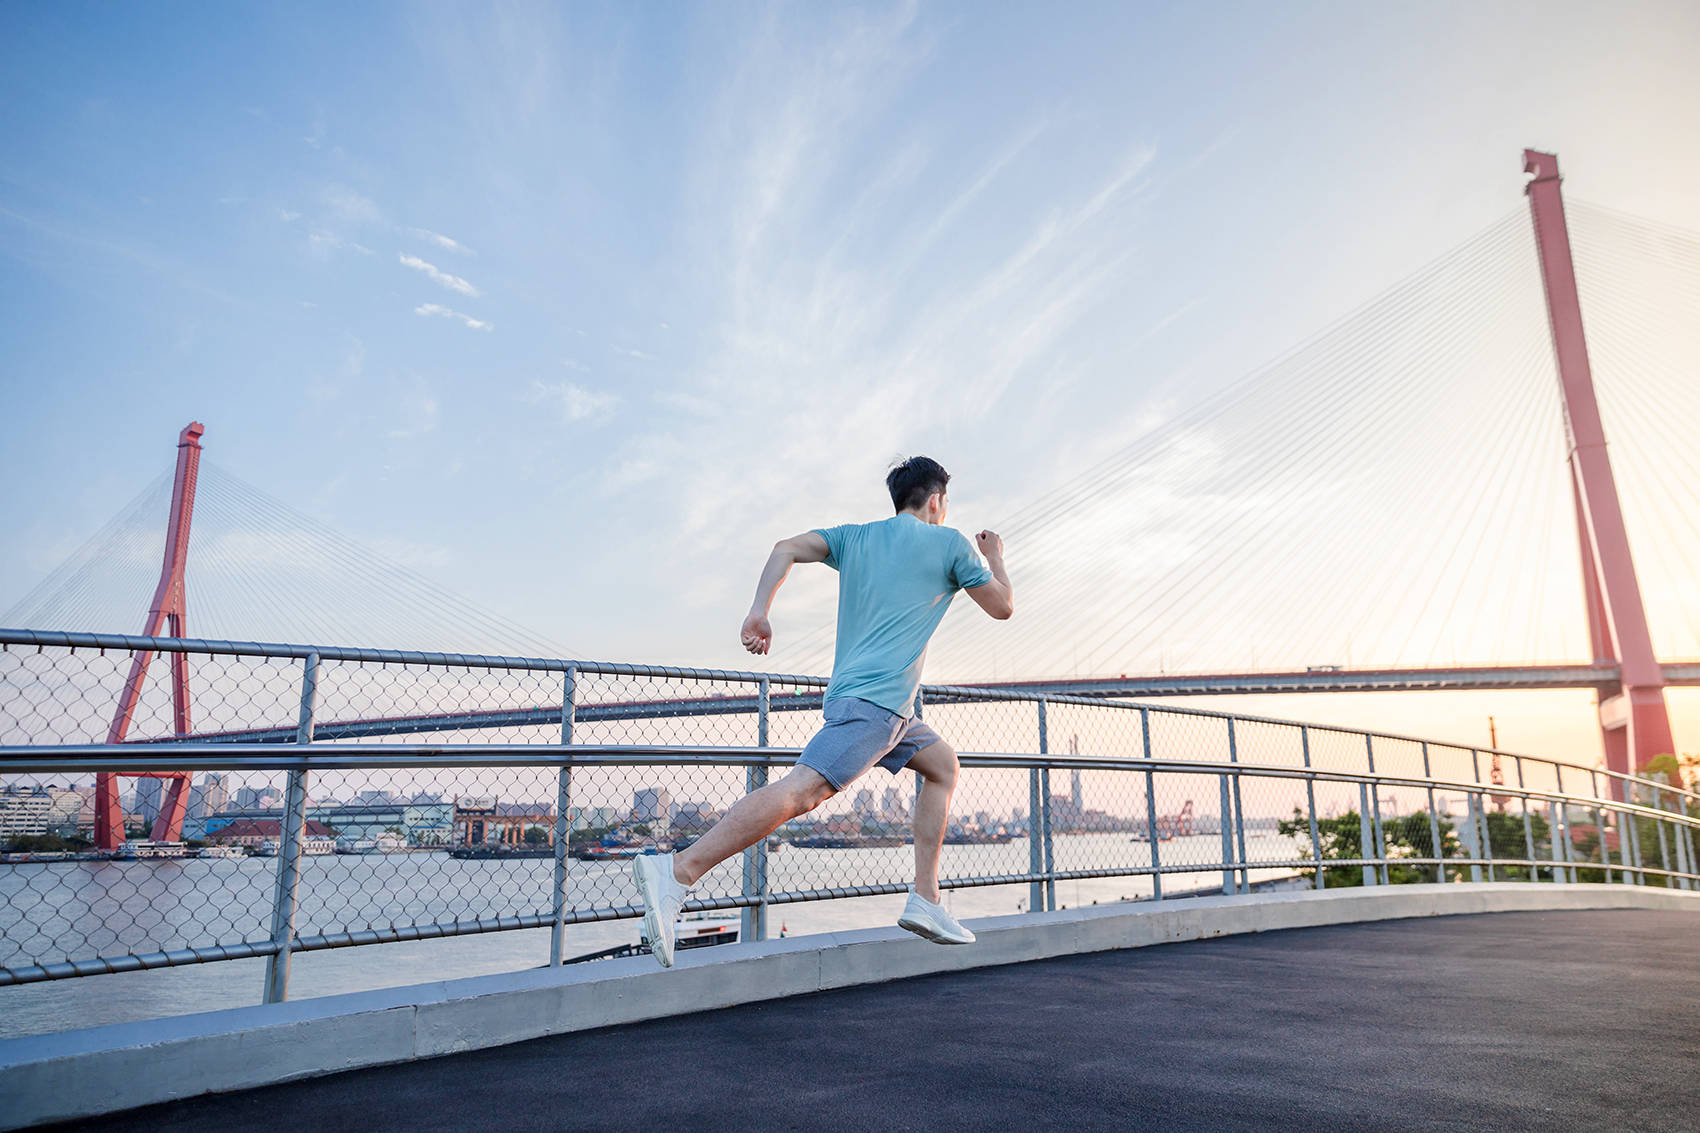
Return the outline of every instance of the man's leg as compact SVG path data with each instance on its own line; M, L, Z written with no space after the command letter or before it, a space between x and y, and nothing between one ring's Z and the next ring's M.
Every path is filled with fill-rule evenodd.
M835 793L835 789L818 771L801 765L795 767L783 778L751 793L740 800L699 840L674 855L673 870L675 880L685 885L692 885L716 865L768 836L783 823L815 808Z
M939 903L938 867L942 844L959 767L956 751L942 739L925 748L910 760L908 768L922 775L922 785L916 804L913 825L913 835L916 869L914 886L916 893L929 902Z

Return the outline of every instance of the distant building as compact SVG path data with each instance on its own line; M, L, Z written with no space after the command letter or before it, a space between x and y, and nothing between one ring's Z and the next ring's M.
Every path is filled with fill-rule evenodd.
M281 819L242 819L222 827L217 831L208 834L207 840L216 844L227 845L257 846L266 841L277 842L281 841ZM321 823L309 820L306 824L305 834L308 841L325 844L334 850L335 840L329 829ZM308 852L326 852L309 848Z
M699 833L706 832L720 816L720 812L710 804L705 802L681 802L672 806L671 827L676 833Z
M191 807L191 813L202 818L223 813L230 805L228 773L208 773L203 778L200 785L200 808Z
M657 825L664 829L670 824L672 799L671 792L666 788L644 788L634 792L633 801L632 818L633 822Z
M605 828L617 826L626 816L618 807L599 806L574 808L571 819L571 829L575 831L593 828Z
M305 809L308 819L324 825L337 837L353 841L376 839L381 833L398 831L413 846L449 845L453 822L454 804L446 802L417 803L398 801L380 805L365 805L354 803L311 804ZM235 809L203 819L204 836L211 839L235 823L250 820L275 822L282 818L281 808L273 807ZM187 823L184 836L193 836Z
M78 832L92 838L95 822L95 788L91 785L72 788L79 797L79 808L75 821Z
M0 791L0 840L29 835L40 835L74 826L81 800L76 790L54 787L34 787L11 785Z
M865 818L872 817L875 813L875 794L873 790L868 788L862 788L856 793L853 810Z
M240 810L271 808L278 806L282 798L282 791L275 786L266 785L258 787L241 787L236 792L236 807Z
M165 781L157 778L145 778L138 781L135 791L135 810L141 817L144 824L151 826L156 820L162 807Z

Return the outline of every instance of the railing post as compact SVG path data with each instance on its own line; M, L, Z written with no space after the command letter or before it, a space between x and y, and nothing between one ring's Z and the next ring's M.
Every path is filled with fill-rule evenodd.
M1435 860L1436 883L1445 883L1444 846L1439 824L1433 787L1429 786L1426 790L1428 815L1431 837L1431 855ZM1420 744L1424 778L1432 780L1431 762L1427 741Z
M1028 828L1030 887L1028 906L1029 912L1041 912L1044 902L1044 888L1042 876L1044 868L1043 833L1041 829L1042 787L1042 771L1037 760L1030 769L1029 782L1029 808L1027 822ZM1040 744L1042 756L1043 740Z
M1526 858L1529 862L1529 879L1531 883L1538 882L1538 868L1535 864L1535 849L1532 832L1532 824L1529 811L1529 800L1527 795L1522 795L1521 800L1523 824L1525 834ZM1526 788L1521 758L1513 756L1514 764L1517 774L1517 784L1520 789Z
M1602 865L1604 869L1604 883L1609 885L1612 881L1612 873L1611 860L1604 820L1605 812L1601 807L1595 806L1594 813L1597 839L1602 857ZM1597 800L1601 798L1598 772L1590 770L1590 779L1593 797ZM1620 850L1622 841L1620 827Z
M280 844L272 914L271 939L277 950L268 955L263 1002L282 1003L287 997L305 822L307 778L305 769L288 772L285 807L280 822ZM319 656L315 651L304 659L296 738L297 745L312 744L318 678Z
M1052 810L1049 766L1043 766L1040 771L1040 801L1041 873L1050 875L1055 873L1052 821ZM1042 698L1038 701L1039 745L1041 757L1048 755L1048 708L1046 700ZM1045 910L1054 910L1057 906L1055 881L1053 877L1045 876L1043 901Z
M1685 869L1690 874L1698 872L1696 868L1696 849L1694 838L1693 828L1687 821L1687 805L1679 797L1678 804L1685 821L1680 828L1680 834L1687 847L1687 863ZM1685 882L1686 887L1690 889L1700 888L1700 881L1691 880Z
M1154 786L1154 772L1148 769L1145 773L1146 782L1147 842L1149 850L1149 861L1152 871L1153 899L1160 901L1162 897L1160 863L1159 836ZM1153 759L1148 708L1139 708L1143 753L1147 761Z
M1659 842L1660 868L1668 872L1672 870L1670 848L1666 830L1666 822L1662 819L1654 819ZM1653 789L1653 808L1660 811L1664 810L1661 790L1656 785ZM1675 888L1675 879L1666 876L1662 880L1666 888Z
M1367 887L1377 885L1379 881L1378 869L1370 862L1373 857L1371 841L1373 834L1369 813L1370 802L1367 782L1359 782L1360 843L1360 857L1366 864L1361 865L1362 875L1362 884Z
M563 960L565 921L568 901L569 867L568 853L571 829L571 763L564 761L558 773L554 849L554 862L550 956L550 967L559 966ZM561 719L561 741L564 746L573 744L576 716L576 666L567 666L563 676Z
M1555 857L1563 864L1564 881L1573 884L1577 881L1575 870L1569 864L1571 860L1571 841L1568 823L1568 806L1563 800L1555 800L1554 805L1556 833L1555 838ZM1562 767L1554 764L1557 793L1564 794L1563 775Z
M1313 777L1306 777L1307 813L1313 860L1315 864L1315 888L1319 890L1324 889L1326 884L1325 880L1315 796L1315 781ZM1307 769L1311 767L1311 756L1309 742L1308 727L1300 724L1300 733L1303 764Z
M1673 816L1672 829L1672 837L1675 843L1676 870L1682 876L1677 879L1678 885L1685 890L1692 890L1696 885L1687 875L1694 872L1694 860L1693 845L1689 837L1689 831L1685 822L1677 821ZM1675 809L1663 806L1661 808L1672 814L1686 817L1686 807L1680 794L1674 794Z
M1219 821L1222 865L1222 891L1226 896L1235 893L1235 883L1233 867L1233 813L1227 772L1219 773L1219 805L1220 817Z
M1483 879L1482 862L1486 855L1486 849L1482 844L1482 833L1483 827L1479 817L1480 795L1473 791L1466 794L1467 821L1471 825L1473 850L1470 863L1470 879L1472 883L1480 883Z
M1484 814L1483 798L1479 792L1471 792L1467 798L1468 812L1473 829L1473 840L1476 844L1475 860L1471 866L1471 882L1476 883L1482 882L1482 862L1493 857ZM1479 787L1482 782L1479 754L1479 750L1472 748L1472 782ZM1492 880L1492 866L1488 865L1488 880Z
M1249 867L1243 810L1241 775L1235 774L1232 778L1232 796L1237 848L1237 859L1240 864L1239 875L1239 891L1249 893ZM1230 716L1227 721L1228 727L1229 755L1230 762L1237 765L1237 744L1235 718Z
M744 851L743 895L747 898L756 898L758 903L743 908L741 912L741 941L765 941L767 934L767 902L768 887L767 874L768 856L767 839L763 838ZM764 676L758 684L757 747L766 748L769 743L770 679ZM767 785L770 771L766 764L748 766L746 773L746 794Z
M1639 886L1645 886L1645 879L1639 843L1639 817L1620 810L1618 817L1620 836L1620 849L1627 844L1628 864L1633 868L1633 883ZM1626 785L1625 794L1634 802L1634 791ZM1627 874L1625 880L1629 880Z
M1379 796L1379 784L1372 782L1369 787L1370 799L1373 805L1372 828L1375 840L1376 857L1379 862L1380 883L1384 885L1390 884L1390 872L1387 861L1386 844L1380 811ZM1373 736L1366 733L1366 756L1369 773L1374 776L1375 770L1373 747Z

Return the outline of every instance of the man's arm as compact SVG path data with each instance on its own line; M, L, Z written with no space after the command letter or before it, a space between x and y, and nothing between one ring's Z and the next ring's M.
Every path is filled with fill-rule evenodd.
M982 585L968 589L966 593L986 612L992 617L999 620L1008 620L1013 614L1013 592L1003 560L1003 544L1001 538L995 533L985 529L976 536L976 546L984 557L993 576L993 580Z
M824 537L817 532L812 531L777 542L763 569L751 609L742 626L741 641L745 648L753 654L765 654L770 650L772 634L768 614L778 589L795 563L823 562L829 557L829 547Z

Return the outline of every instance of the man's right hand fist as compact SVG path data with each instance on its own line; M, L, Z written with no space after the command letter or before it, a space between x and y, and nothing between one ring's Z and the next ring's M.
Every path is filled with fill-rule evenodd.
M1001 559L1004 550L1002 538L996 533L989 530L983 530L976 535L977 547L982 556L989 560Z
M752 612L742 625L740 636L742 645L752 654L766 654L771 647L772 629L768 618Z

